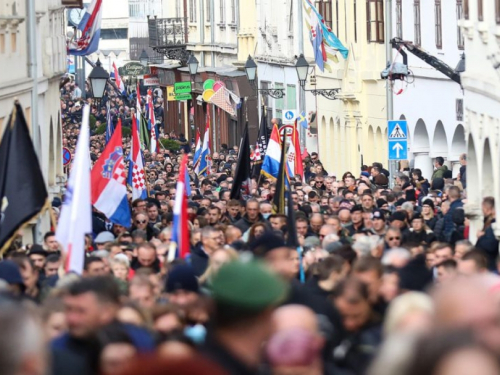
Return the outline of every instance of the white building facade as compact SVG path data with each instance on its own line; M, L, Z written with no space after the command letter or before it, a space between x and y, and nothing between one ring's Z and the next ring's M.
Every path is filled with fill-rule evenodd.
M464 96L460 85L408 51L408 67L414 76L409 79L410 83L396 81L393 88L394 108L394 120L407 119L409 131L409 159L414 161L414 167L422 170L423 176L429 179L433 172L433 159L439 156L443 157L448 167L452 169L454 178L460 169L459 158L460 154L466 151L463 110ZM464 45L464 37L459 28L458 21L463 13L463 0L434 0L430 1L420 0L393 0L393 36L412 42L454 69L462 56ZM394 61L402 62L402 57L398 50L393 50Z
M28 11L25 0L0 0L0 139L3 134L13 107L14 100L18 99L23 108L33 139L48 190L51 195L59 194L65 181L62 163L62 133L60 117L60 96L59 85L62 74L66 71L66 49L65 34L66 28L65 9L60 0L34 1L36 13L36 36L34 41L28 35ZM34 224L26 230L25 241L33 243L33 239L51 227L48 215L42 218L38 235L33 232ZM36 57L30 58L30 45L36 46ZM36 75L30 69L30 61L36 64ZM36 85L37 101L33 101L33 90Z
M464 17L460 22L465 38L465 47L467 59L467 67L462 79L465 92L465 116L466 122L465 131L467 143L467 203L466 210L471 221L471 235L474 239L476 233L482 226L481 202L483 197L490 196L495 197L497 218L500 217L500 168L499 163L500 119L500 2L496 0L468 0L468 7L464 9ZM498 222L493 224L496 236L500 238L500 229Z

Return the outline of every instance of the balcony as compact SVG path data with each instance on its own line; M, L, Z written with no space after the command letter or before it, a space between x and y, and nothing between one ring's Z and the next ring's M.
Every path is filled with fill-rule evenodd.
M186 48L188 40L188 27L187 18L165 18L161 19L148 17L149 45L153 50L164 55L168 60L179 60L183 66L189 57L189 53Z

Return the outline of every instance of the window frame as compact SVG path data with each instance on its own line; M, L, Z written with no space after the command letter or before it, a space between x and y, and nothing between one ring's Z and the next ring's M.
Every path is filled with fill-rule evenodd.
M477 0L477 5L478 17L478 21L484 21L484 7L483 0Z
M354 12L353 10L354 22L354 40L356 44L357 42L357 0L353 0L353 4Z
M367 39L369 43L384 43L385 39L384 30L384 0L367 0ZM373 3L374 5L375 16L372 18L373 15L371 11L372 5ZM375 23L375 36L372 35L372 27Z
M500 24L500 0L495 0L495 18L496 24Z
M421 15L420 0L414 0L414 43L417 47L421 45Z
M333 25L332 12L332 0L316 0L314 3L315 6L320 15L322 16L326 26L332 29ZM337 29L338 29L338 21L337 23ZM338 30L337 30L337 34L338 34Z
M458 21L464 17L463 0L457 0L456 5L457 26L457 46L459 50L464 50L464 45L465 41L464 39L464 35L462 32L461 28L458 24ZM500 4L500 0L495 0L499 1Z
M192 23L196 23L197 21L197 0L190 0L189 13L189 22Z
M442 21L442 6L441 0L435 0L435 40L436 48L438 49L442 49L443 47Z
M205 18L206 22L211 22L211 4L212 0L205 0L205 12L206 14Z
M402 0L396 0L396 36L401 39L403 39L403 26L402 7Z
M226 23L226 13L225 15L226 9L225 4L225 0L220 0L219 9L219 24L223 25L224 24Z
M237 22L236 1L238 0L230 0L231 2L231 24L236 24Z

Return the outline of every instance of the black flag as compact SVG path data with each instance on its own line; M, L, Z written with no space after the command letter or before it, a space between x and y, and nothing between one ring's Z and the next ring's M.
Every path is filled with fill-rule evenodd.
M258 179L260 176L261 169L264 158L266 154L267 147L269 140L269 136L267 126L267 117L265 108L263 106L262 110L262 114L260 123L258 136L256 144L255 152L258 154L255 159L252 171L252 178Z
M235 176L232 187L230 195L230 199L239 199L244 195L250 195L251 183L250 153L249 141L248 132L248 122L245 127L242 140L240 145L240 149L238 159Z
M286 128L283 133L281 148L281 153L279 169L278 175L276 183L276 190L273 199L272 204L273 208L273 212L277 214L285 214L285 187L286 171L285 173L286 165Z
M20 104L16 102L0 143L0 202L1 206L0 217L0 253L4 252L10 245L19 229L39 214L48 204L48 195L43 176L24 115Z
M287 192L287 214L286 212L287 220L287 233L286 246L297 249L300 245L298 239L296 228L294 207L290 189Z

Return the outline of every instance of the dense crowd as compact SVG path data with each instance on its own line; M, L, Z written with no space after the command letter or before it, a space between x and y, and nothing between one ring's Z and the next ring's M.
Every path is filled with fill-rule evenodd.
M304 177L296 176L291 183L295 228L301 246L297 249L285 245L291 229L285 215L273 213L272 199L276 191L276 182L262 176L254 180L250 197L244 201L230 198L239 147L222 146L211 154L212 164L209 175L196 177L193 166L192 140L162 131L161 135L178 141L182 149L177 153L162 149L158 154L144 152L149 198L130 200L132 219L129 228L115 224L93 209L93 232L87 236L84 272L81 276L60 272L65 259L53 232L45 233L43 244L19 244L6 254L0 265L1 287L5 295L0 300L0 325L2 329L0 364L3 374L67 374L288 374L455 375L500 373L500 279L498 275L498 241L494 235L495 199L486 197L482 203L484 223L473 244L463 206L466 201L466 154L462 155L460 173L455 179L442 158L435 158L435 170L430 180L404 163L393 177L380 162L337 176L327 173L317 152L304 158ZM186 259L172 259L172 213L182 153L188 153L191 194L188 205L191 250ZM62 90L61 102L65 145L74 151L81 119L81 102L77 88L70 82ZM97 126L107 121L106 103L110 102L112 122L120 118L127 127L136 102L135 96L121 97L112 92L93 111ZM92 134L90 156L95 162L105 147L104 134ZM157 116L161 121L162 98L155 97ZM57 216L62 201L57 198L51 202ZM124 147L127 154L131 139L124 138Z

